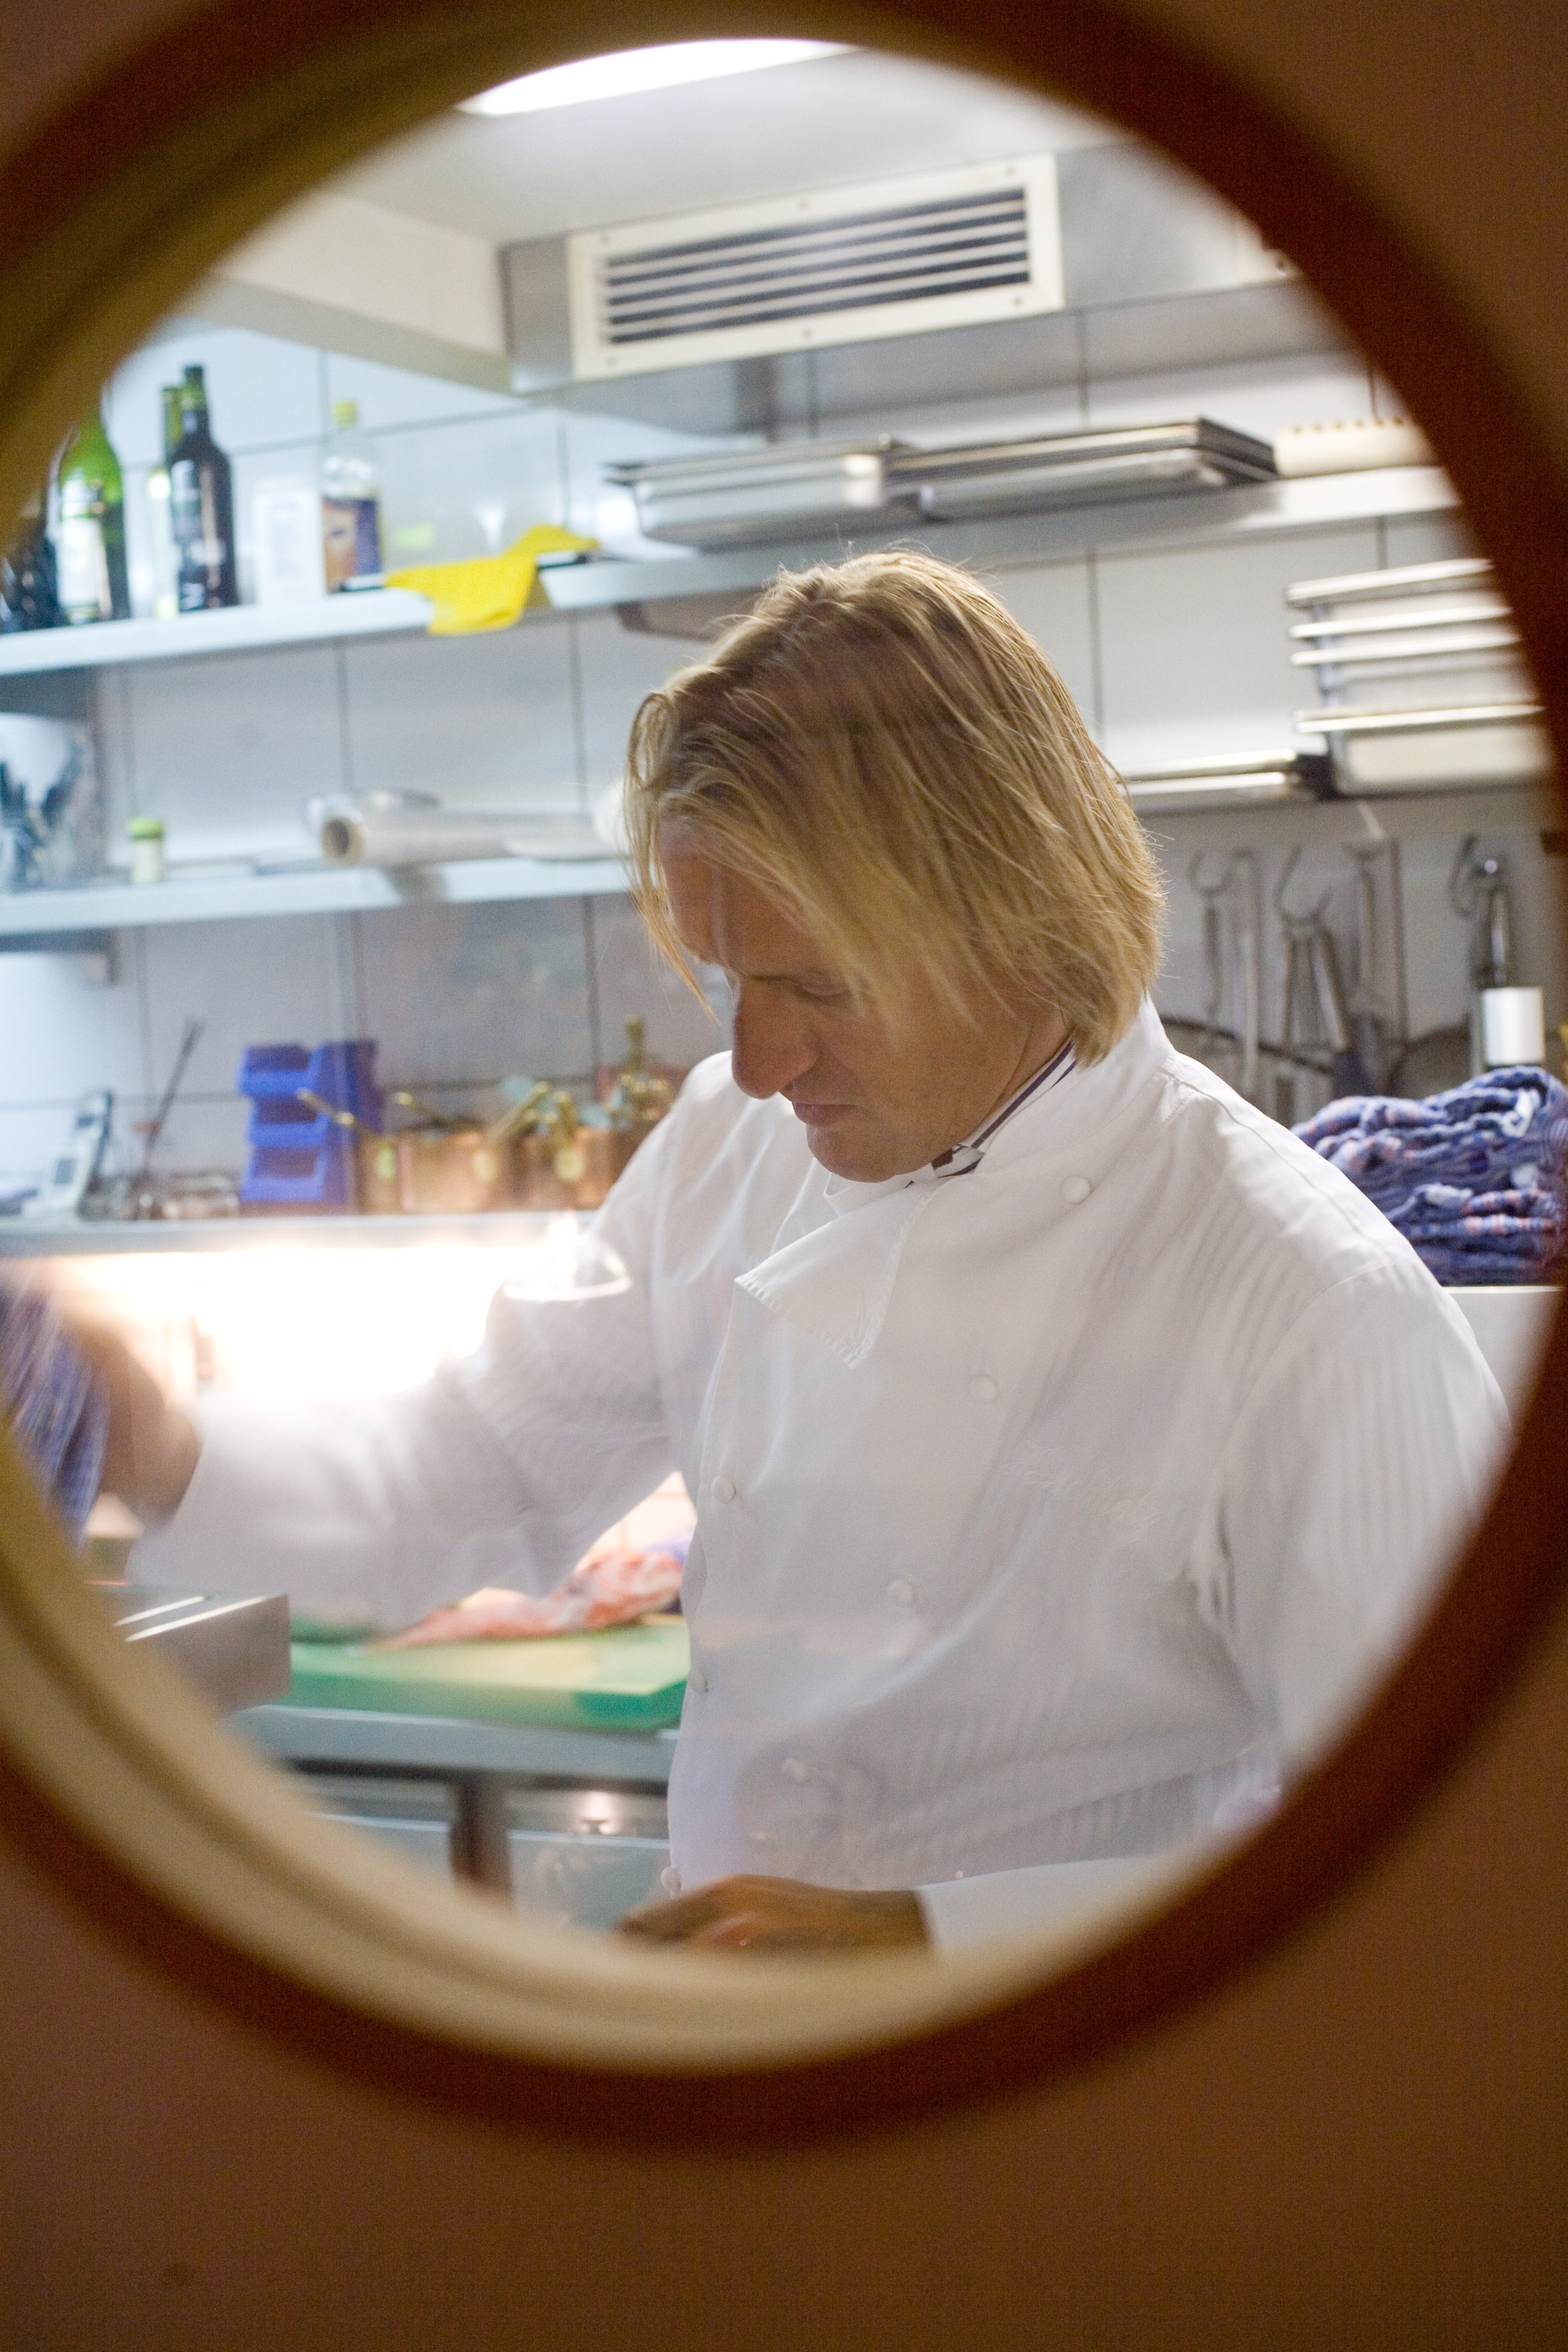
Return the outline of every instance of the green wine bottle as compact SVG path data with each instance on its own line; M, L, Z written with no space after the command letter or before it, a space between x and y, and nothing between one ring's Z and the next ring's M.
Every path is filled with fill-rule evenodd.
M123 488L121 466L105 432L100 406L70 436L61 453L57 468L54 541L59 607L67 623L76 625L129 617L131 610L126 562Z
M170 462L183 434L183 394L180 386L163 386L163 462L149 471L145 483L147 541L153 616L160 620L175 617L179 609L179 552L174 542Z

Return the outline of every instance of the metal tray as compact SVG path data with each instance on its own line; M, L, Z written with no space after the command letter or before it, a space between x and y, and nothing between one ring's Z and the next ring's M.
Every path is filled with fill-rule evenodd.
M1274 478L1272 451L1262 442L1202 417L1163 425L1110 428L900 456L889 467L892 494L912 494L921 514L932 520L959 520L1190 489L1225 488Z
M1373 710L1340 707L1296 712L1294 723L1300 732L1325 737L1338 789L1356 797L1494 786L1544 780L1554 772L1552 749L1538 702L1520 700L1453 707Z
M883 436L852 442L774 445L760 450L617 465L606 468L606 479L631 490L640 530L647 537L706 550L811 535L882 513L889 502L889 460L908 446Z
M1331 798L1334 790L1330 759L1324 754L1287 750L1194 761L1173 762L1161 769L1125 774L1123 779L1133 804L1141 814L1206 810Z

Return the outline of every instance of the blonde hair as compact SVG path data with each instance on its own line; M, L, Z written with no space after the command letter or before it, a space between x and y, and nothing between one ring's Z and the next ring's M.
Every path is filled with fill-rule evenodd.
M779 576L710 654L645 699L632 726L626 803L636 897L655 938L678 969L693 977L672 922L660 863L660 840L676 825L718 864L758 884L817 940L863 999L896 1023L901 974L920 966L952 1005L979 1021L984 1002L1056 1005L1085 1062L1103 1056L1131 1022L1158 965L1163 895L1154 862L1123 786L1098 750L1056 670L997 598L970 574L920 554L890 552Z

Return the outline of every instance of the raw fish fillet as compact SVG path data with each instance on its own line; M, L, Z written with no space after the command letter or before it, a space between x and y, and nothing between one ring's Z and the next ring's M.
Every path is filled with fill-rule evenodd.
M678 1549L616 1549L585 1559L558 1588L542 1599L500 1588L483 1588L455 1605L444 1607L376 1646L391 1649L488 1639L519 1639L595 1630L628 1622L666 1607L679 1593L684 1562Z

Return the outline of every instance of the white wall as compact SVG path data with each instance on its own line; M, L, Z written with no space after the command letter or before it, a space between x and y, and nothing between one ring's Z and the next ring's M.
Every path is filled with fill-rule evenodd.
M208 1024L164 1144L169 1166L239 1166L247 1107L231 1091L243 1045L365 1033L381 1040L383 1076L452 1105L486 1108L497 1079L523 1072L578 1082L616 1053L626 1013L645 1013L653 1050L684 1066L727 1039L646 952L627 900L615 898L275 919L121 933L107 990L54 958L0 957L0 1172L36 1172L81 1089L110 1083L121 1099L122 1137L157 1097L187 1013ZM298 856L306 847L300 807L310 794L385 785L436 792L449 805L576 809L617 776L637 703L686 656L679 643L633 635L605 613L531 617L516 631L463 640L368 640L131 667L100 675L96 715L115 844L132 813L162 816L174 859ZM537 520L560 520L633 552L639 548L626 495L603 484L605 462L698 444L653 426L542 407L232 328L177 321L123 366L108 393L106 422L126 470L134 574L142 593L141 486L158 452L159 386L194 360L206 368L215 433L234 461L242 581L249 575L249 496L258 478L281 464L314 467L335 400L353 398L380 446L388 562L479 555ZM1289 664L1283 591L1294 579L1433 559L1467 547L1458 524L1420 519L1330 529L1240 546L1167 548L998 571L994 584L1053 660L1118 765L1288 745L1309 688ZM1269 438L1281 425L1398 407L1350 351L1056 387L1038 397L865 417L917 442L1205 413ZM1464 1018L1467 942L1445 894L1456 842L1421 841L1405 857L1412 1028L1421 1032ZM1522 976L1546 982L1552 1024L1568 1013L1544 861L1519 841L1506 844L1516 875ZM1194 1017L1202 1012L1201 926L1184 848L1170 859L1171 919L1161 1009ZM1354 913L1352 863L1338 849L1312 852L1297 877L1303 901L1332 887L1329 919L1347 941ZM1265 987L1265 1027L1278 1030L1282 960L1276 940ZM1296 1105L1303 1115L1328 1089L1308 1087ZM1279 872L1279 852L1262 862L1266 891Z

